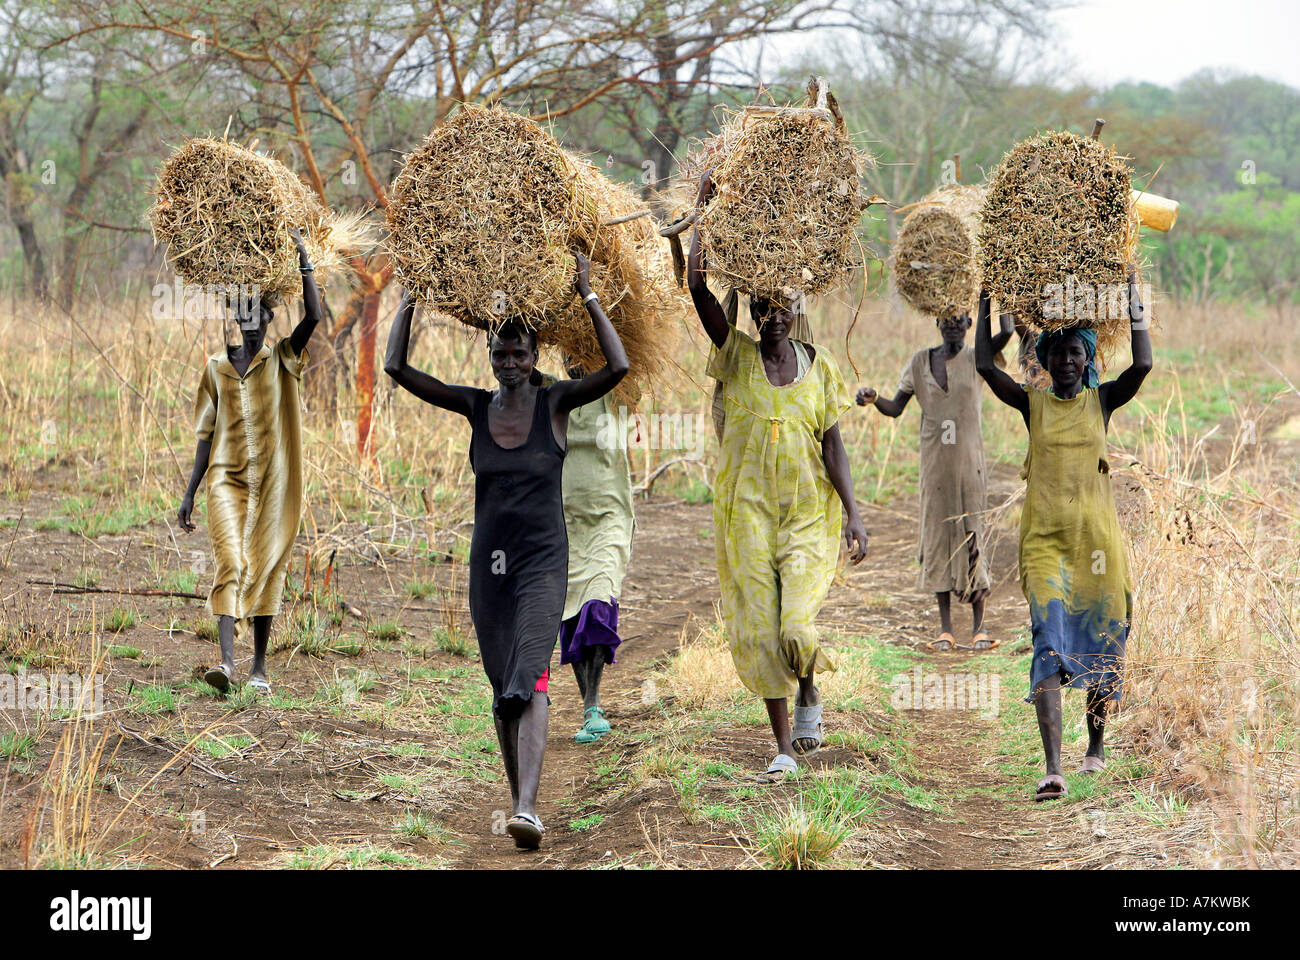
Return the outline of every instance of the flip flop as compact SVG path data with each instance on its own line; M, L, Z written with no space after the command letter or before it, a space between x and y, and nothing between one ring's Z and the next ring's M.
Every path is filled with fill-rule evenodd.
M990 638L986 632L981 631L972 638L970 648L971 649L981 652L991 651L1001 645L1001 640ZM980 646L981 643L987 644L984 646Z
M775 782L788 775L796 773L798 769L797 762L791 757L785 754L778 754L772 761L767 769L760 779L764 779L768 782Z
M934 640L927 642L926 646L932 651L943 652L953 649L956 645L955 639L951 633L943 632L939 637ZM938 646L945 643L946 647Z
M1085 756L1080 767L1079 772L1083 774L1098 774L1106 768L1105 761L1099 758L1090 756Z
M204 674L203 681L216 689L220 693L225 693L228 689L232 680L231 671L223 664L219 664L218 666L210 669Z
M595 742L611 731L611 726L605 718L604 710L599 707L592 707L584 710L584 725L574 736L575 741L582 744Z
M255 678L247 681L247 685L256 693L264 695L270 695L271 691L271 685L265 679Z
M811 756L819 750L822 744L822 702L813 705L805 706L795 705L792 738L795 752L801 756ZM815 741L815 745L809 749L801 749L798 742L804 739L810 739Z
M516 847L520 849L535 850L539 848L545 831L540 819L535 816L527 814L516 814L507 822L506 831L514 840Z
M1066 782L1061 775L1049 775L1039 782L1036 789L1035 801L1040 802L1059 798L1065 796L1067 792Z

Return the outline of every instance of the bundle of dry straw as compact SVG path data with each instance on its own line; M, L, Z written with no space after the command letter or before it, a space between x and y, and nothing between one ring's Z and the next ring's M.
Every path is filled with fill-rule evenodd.
M187 284L247 284L259 288L262 295L282 299L301 293L299 258L289 228L299 228L321 284L327 275L343 268L345 255L366 241L359 215L334 215L300 179L281 162L224 139L196 138L188 140L161 165L154 191L155 200L147 216L156 242L168 245L167 261Z
M1050 132L1018 142L1003 158L990 179L985 203L981 211L981 261L985 286L1003 311L1011 312L1038 329L1059 329L1075 325L1092 327L1098 330L1099 349L1104 355L1128 337L1127 310L1103 310L1100 316L1087 305L1098 301L1087 293L1096 290L1102 297L1126 289L1128 261L1137 259L1140 223L1130 185L1130 167L1103 143L1067 132Z
M893 249L890 273L898 293L917 310L931 317L942 318L968 312L973 317L980 287L979 212L985 198L984 186L954 184L942 187L911 206Z
M833 97L817 77L810 86L809 107L750 107L731 116L718 134L702 143L687 159L682 171L689 183L697 185L702 171L710 169L717 190L697 221L710 272L743 293L764 297L796 291L811 295L834 289L849 281L851 270L864 262L856 227L865 206L858 177L874 160L854 146Z
M643 208L633 192L608 180L594 165L568 152L534 121L505 111L464 104L458 114L434 130L406 160L390 191L387 214L388 244L398 281L419 301L470 326L490 332L509 320L535 328L541 340L590 370L604 363L585 308L575 294L575 248L592 260L592 286L625 345L633 380L651 380L667 354L663 337L672 332L680 304L672 290L667 251L648 215L611 224Z

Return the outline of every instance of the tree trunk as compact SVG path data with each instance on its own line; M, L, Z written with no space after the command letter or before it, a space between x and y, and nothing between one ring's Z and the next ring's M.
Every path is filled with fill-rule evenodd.
M372 288L365 293L361 316L361 330L356 381L357 423L356 441L359 460L363 466L374 463L371 439L375 382L376 378L375 363L375 346L381 290Z

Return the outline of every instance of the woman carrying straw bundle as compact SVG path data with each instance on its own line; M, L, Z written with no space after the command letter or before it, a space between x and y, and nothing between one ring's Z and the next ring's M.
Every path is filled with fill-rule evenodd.
M600 701L600 685L605 664L616 663L616 651L622 640L618 632L619 597L630 556L634 524L630 466L623 438L604 427L613 415L608 394L575 409L569 415L562 483L565 522L569 546L568 582L560 636L561 664L571 664L583 699L583 724L573 738L580 744L596 742L611 730ZM581 366L570 362L565 364L570 378L578 381L585 375Z
M968 312L935 320L941 335L941 344L916 352L903 369L894 398L886 400L870 387L860 388L856 398L859 405L873 404L878 411L896 419L915 395L921 407L920 460L919 568L916 588L936 594L942 633L928 645L932 650L948 650L957 645L952 631L951 598L972 605L972 648L983 651L999 645L983 631L985 599L990 588L983 513L986 505L987 478L982 440L982 384L976 372L973 351L965 346L965 337L972 323ZM1000 333L991 341L994 354L1004 347L1011 336L1011 316L1002 314Z
M994 364L987 292L981 293L976 340L976 367L998 398L1021 413L1029 433L1029 448L1022 476L1028 481L1019 538L1019 567L1022 587L1029 605L1033 637L1030 701L1034 702L1046 758L1046 776L1036 785L1036 801L1063 797L1068 789L1061 772L1061 686L1086 689L1088 747L1079 772L1092 775L1105 767L1104 734L1108 705L1120 698L1122 666L1131 612L1131 591L1123 536L1113 500L1106 456L1106 432L1112 412L1132 400L1152 367L1152 352L1134 269L1130 264L1128 289L1133 363L1113 380L1098 384L1095 330L1075 327L1037 334L1037 358L1052 380L1049 390L1021 386Z
M751 298L750 310L760 338L756 341L728 323L724 310L707 287L699 227L693 233L688 265L689 288L702 325L714 345L708 372L724 386L725 422L721 438L721 457L714 484L714 521L722 613L733 661L743 685L764 699L779 751L765 773L775 779L798 771L794 754L810 755L822 745L822 704L814 671L834 669L817 642L815 619L835 573L841 528L838 498L848 516L843 536L855 564L864 559L868 538L855 502L849 464L836 423L853 402L836 363L826 349L788 338L798 306L783 298ZM697 202L702 208L714 188L709 171L702 176ZM794 729L789 724L787 697L796 694Z
M298 249L305 315L289 336L271 347L264 342L273 311L269 296L238 297L234 310L242 335L241 345L209 358L201 377L195 403L196 454L192 474L177 514L184 530L196 529L191 518L195 493L204 477L208 478L208 526L217 568L206 608L217 617L222 663L206 672L205 681L224 693L235 675L234 646L237 625L253 620L254 658L248 683L258 693L270 693L265 658L273 618L280 610L282 590L300 520L302 497L302 469L299 389L307 344L322 315L319 294L301 233L289 231Z
M513 814L505 827L520 848L538 849L544 828L535 811L548 723L548 669L565 606L568 547L562 499L562 472L569 412L603 397L629 372L624 348L590 286L588 259L577 253L576 290L587 309L607 364L589 375L544 386L535 367L538 355L535 332L509 321L489 337L489 362L500 387L494 391L445 383L408 365L407 355L415 305L407 291L390 334L384 369L398 384L426 402L466 417L472 426L470 461L476 475L475 518L470 556L469 603L483 664L492 687L494 721L512 794Z

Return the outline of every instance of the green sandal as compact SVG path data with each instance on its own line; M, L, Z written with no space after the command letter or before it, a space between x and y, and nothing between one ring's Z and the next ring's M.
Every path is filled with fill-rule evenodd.
M594 707L584 710L584 725L574 736L575 741L579 743L593 743L611 731L611 726L605 718L604 710L599 707Z

